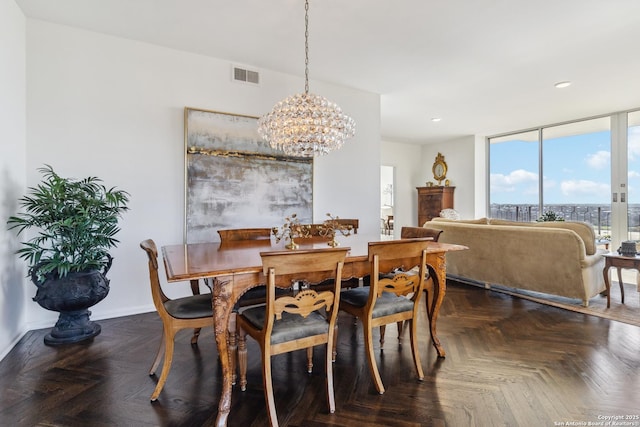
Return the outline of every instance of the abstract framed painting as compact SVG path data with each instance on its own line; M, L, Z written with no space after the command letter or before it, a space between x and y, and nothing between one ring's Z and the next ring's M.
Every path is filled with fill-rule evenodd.
M184 236L185 244L219 240L217 230L229 228L280 227L286 218L296 213L301 223L311 223L313 214L313 159L287 156L283 152L274 149L257 134L257 117L231 114L185 107L184 113L185 191L185 219Z

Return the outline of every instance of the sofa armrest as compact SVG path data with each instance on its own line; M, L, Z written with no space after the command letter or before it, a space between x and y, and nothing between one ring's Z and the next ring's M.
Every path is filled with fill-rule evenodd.
M596 253L591 255L585 255L584 259L581 260L581 267L584 268L588 268L598 263L602 260L603 254L608 253L608 251L603 249L598 249Z

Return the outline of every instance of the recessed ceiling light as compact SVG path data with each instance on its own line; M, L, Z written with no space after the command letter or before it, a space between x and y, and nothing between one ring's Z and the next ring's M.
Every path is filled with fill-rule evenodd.
M437 117L431 118L431 121L434 122L440 122L441 120L441 118Z
M560 81L562 82L558 82L553 85L557 88L563 88L567 87L571 85L571 82L569 81Z

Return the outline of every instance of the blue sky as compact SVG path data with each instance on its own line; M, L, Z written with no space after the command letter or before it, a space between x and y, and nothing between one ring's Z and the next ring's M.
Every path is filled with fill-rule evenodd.
M611 154L610 133L607 131L545 140L543 144L543 168L544 204L608 204L610 200L611 174ZM491 144L490 159L491 203L530 204L538 204L538 143L514 140L504 143ZM628 162L629 171L628 183L631 203L640 203L640 196L637 192L640 187L640 126L630 128Z

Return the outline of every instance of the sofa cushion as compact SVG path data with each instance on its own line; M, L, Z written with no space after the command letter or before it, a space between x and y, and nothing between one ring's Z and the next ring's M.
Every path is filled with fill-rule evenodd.
M487 224L489 219L485 218L472 219L464 220L465 219L457 220L440 217L435 217L430 220L433 222L451 222L467 224ZM429 223L429 221L428 220L425 224Z
M572 221L559 221L537 222L518 222L492 218L487 222L491 225L527 226L531 227L550 228L559 228L572 230L578 234L584 242L586 255L591 255L595 254L597 249L595 241L595 231L592 225L586 222Z
M487 222L488 224L493 225L499 225L520 226L531 226L535 224L536 223L530 222L513 221L500 219L493 218L489 218Z
M570 221L558 222L539 222L535 223L535 226L539 227L562 228L572 230L580 236L584 242L586 253L588 255L592 255L596 253L597 249L595 239L595 231L592 225L586 222Z

